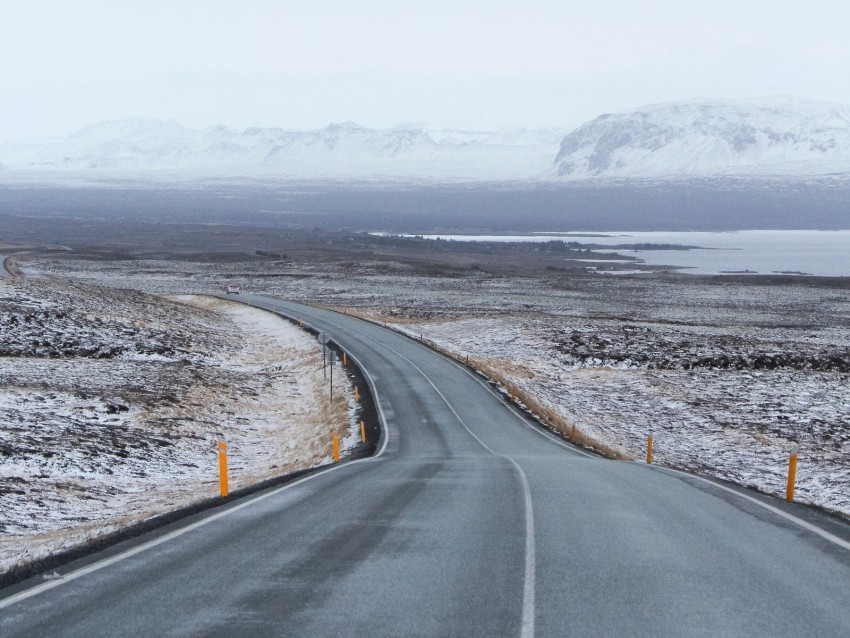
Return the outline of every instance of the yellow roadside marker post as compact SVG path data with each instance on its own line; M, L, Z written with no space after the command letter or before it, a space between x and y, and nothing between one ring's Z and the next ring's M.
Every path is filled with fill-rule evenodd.
M366 440L365 422L361 420L360 426L361 432L361 438L363 443L365 443L367 439Z
M227 458L227 443L222 439L220 439L217 444L220 476L220 494L222 498L228 497L228 481Z
M786 498L787 502L793 502L794 500L796 476L796 472L798 456L798 451L796 447L793 449L789 458L789 463L786 492Z
M338 434L335 431L333 434L333 453L334 463L338 463L340 459L339 438Z
M346 366L347 366L347 353L343 352L343 365Z
M653 434L649 434L647 441L647 445L646 464L652 464L653 448Z
M355 398L356 402L360 403L360 398L358 386L355 386Z

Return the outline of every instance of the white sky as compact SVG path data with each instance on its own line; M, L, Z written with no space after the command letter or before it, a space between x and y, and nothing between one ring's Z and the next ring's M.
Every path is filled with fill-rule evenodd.
M455 0L305 0L301 1L229 0L0 0L0 139L69 134L91 122L137 116L174 119L189 126L316 128L350 119L370 127L388 127L411 122L480 128L528 126L573 127L600 114L651 103L696 97L752 97L781 94L850 103L850 3L845 0L616 0L557 1Z

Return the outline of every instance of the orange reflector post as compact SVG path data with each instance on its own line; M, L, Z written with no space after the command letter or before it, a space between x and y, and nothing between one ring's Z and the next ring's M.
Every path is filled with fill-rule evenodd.
M789 503L794 501L796 474L798 456L796 447L792 452L789 458L789 463L786 492L786 499Z
M225 441L219 440L218 445L219 468L220 474L220 493L222 498L227 497L229 492L227 462L227 445Z

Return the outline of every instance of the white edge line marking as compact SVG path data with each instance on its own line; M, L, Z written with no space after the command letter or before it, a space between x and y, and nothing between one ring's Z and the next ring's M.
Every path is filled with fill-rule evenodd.
M0 610L34 596L102 569L174 539L196 529L297 486L307 481L356 464L373 461L384 453L389 437L389 429L385 419L379 396L370 373L352 356L366 377L372 390L382 426L385 433L382 446L375 455L330 467L256 497L209 516L172 532L111 557L97 562L64 575L59 579L49 581L0 600Z
M703 482L713 487L724 491L755 504L801 527L846 550L850 550L850 542L843 539L817 526L758 499L730 488L704 477L672 468L658 467L656 469L664 473L672 473Z

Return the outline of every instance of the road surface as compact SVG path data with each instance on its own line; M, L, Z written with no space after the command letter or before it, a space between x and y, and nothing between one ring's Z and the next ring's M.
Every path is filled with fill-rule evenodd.
M386 429L377 457L348 463L149 534L60 570L58 578L33 580L1 593L0 636L186 635L578 636L597 635L685 636L689 635L850 636L850 535L846 526L805 509L742 493L699 478L634 463L604 460L573 448L538 429L508 407L474 374L408 339L374 325L326 311L245 295L242 299L276 307L330 335L370 374Z
M0 277L6 277L11 275L6 269L6 260L9 256L0 253Z

